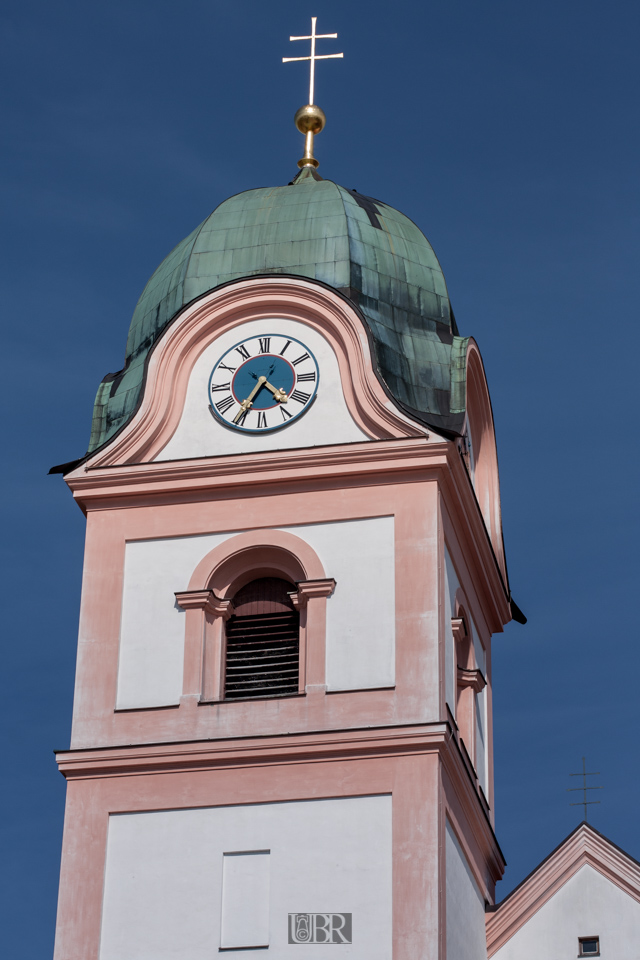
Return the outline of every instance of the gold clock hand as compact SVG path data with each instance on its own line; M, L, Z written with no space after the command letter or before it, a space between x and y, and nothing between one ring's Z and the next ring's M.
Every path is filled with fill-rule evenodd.
M266 377L263 376L259 377L256 385L248 397L241 402L239 411L233 421L234 424L238 422L245 413L251 408L253 399L262 386L266 384Z
M288 396L282 388L278 389L272 386L269 382L265 380L264 386L272 392L276 401L284 403L288 401Z

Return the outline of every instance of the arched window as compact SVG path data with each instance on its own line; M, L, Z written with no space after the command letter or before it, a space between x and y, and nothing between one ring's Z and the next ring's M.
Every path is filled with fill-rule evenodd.
M456 618L452 618L451 624L455 645L457 695L456 700L456 720L462 741L473 765L477 770L478 762L476 743L477 724L476 713L476 697L485 688L486 680L476 661L473 637L464 610L459 607Z
M240 533L219 545L202 559L192 574L188 590L175 592L177 602L186 612L182 703L233 701L299 695L323 695L326 691L326 604L336 585L332 578L326 578L320 560L306 542L288 532L271 530Z
M237 592L232 600L234 612L226 624L224 699L229 700L297 694L299 689L299 615L289 594L296 591L296 584L271 576L250 581Z

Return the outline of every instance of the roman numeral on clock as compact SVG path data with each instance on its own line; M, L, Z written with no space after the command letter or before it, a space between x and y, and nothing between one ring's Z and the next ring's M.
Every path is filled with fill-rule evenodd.
M316 380L316 374L316 372L309 373L299 374L297 377L297 382L312 382Z
M230 367L222 363L219 364L219 369L223 369L228 371L229 372L235 372L237 368L235 367Z
M224 414L227 411L233 406L234 402L234 398L230 395L215 404L216 409L218 410L220 414Z
M262 428L266 428L267 426L266 414L263 412L258 412L258 423L257 425L258 429Z
M287 422L287 420L292 418L292 414L288 412L288 411L285 407L281 405L279 409L282 415L283 422Z
M295 400L299 402L304 405L309 400L311 395L302 391L296 389L291 393L290 399Z
M243 343L242 344L235 348L240 354L244 361L250 358L250 355Z
M222 384L211 384L211 393L226 390L230 390L230 382Z
M285 352L291 343L291 339L287 340L284 346L280 352L280 356L282 356Z
M259 338L260 350L260 354L270 353L270 344L271 340L270 336L265 338Z
M292 360L293 366L295 366L300 363L307 359L309 359L309 353L305 353L299 357L293 361Z

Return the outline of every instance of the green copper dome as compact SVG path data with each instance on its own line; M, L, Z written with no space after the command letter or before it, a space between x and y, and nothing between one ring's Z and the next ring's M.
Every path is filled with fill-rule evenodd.
M167 256L147 283L134 312L129 332L124 370L104 378L96 397L89 453L101 446L126 424L136 410L142 394L148 355L168 325L186 305L224 283L247 277L278 274L303 277L326 284L341 293L357 307L369 331L379 377L397 403L414 418L447 434L460 432L464 418L466 341L458 337L443 273L432 247L414 223L392 207L321 178L307 167L289 186L248 190L225 201Z

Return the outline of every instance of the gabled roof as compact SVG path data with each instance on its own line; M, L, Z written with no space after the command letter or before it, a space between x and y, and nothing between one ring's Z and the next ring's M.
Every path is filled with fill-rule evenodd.
M583 822L557 847L500 903L488 909L486 920L488 957L490 957L512 937L569 880L586 864L592 867L634 899L640 903L640 863L626 853L588 823Z

